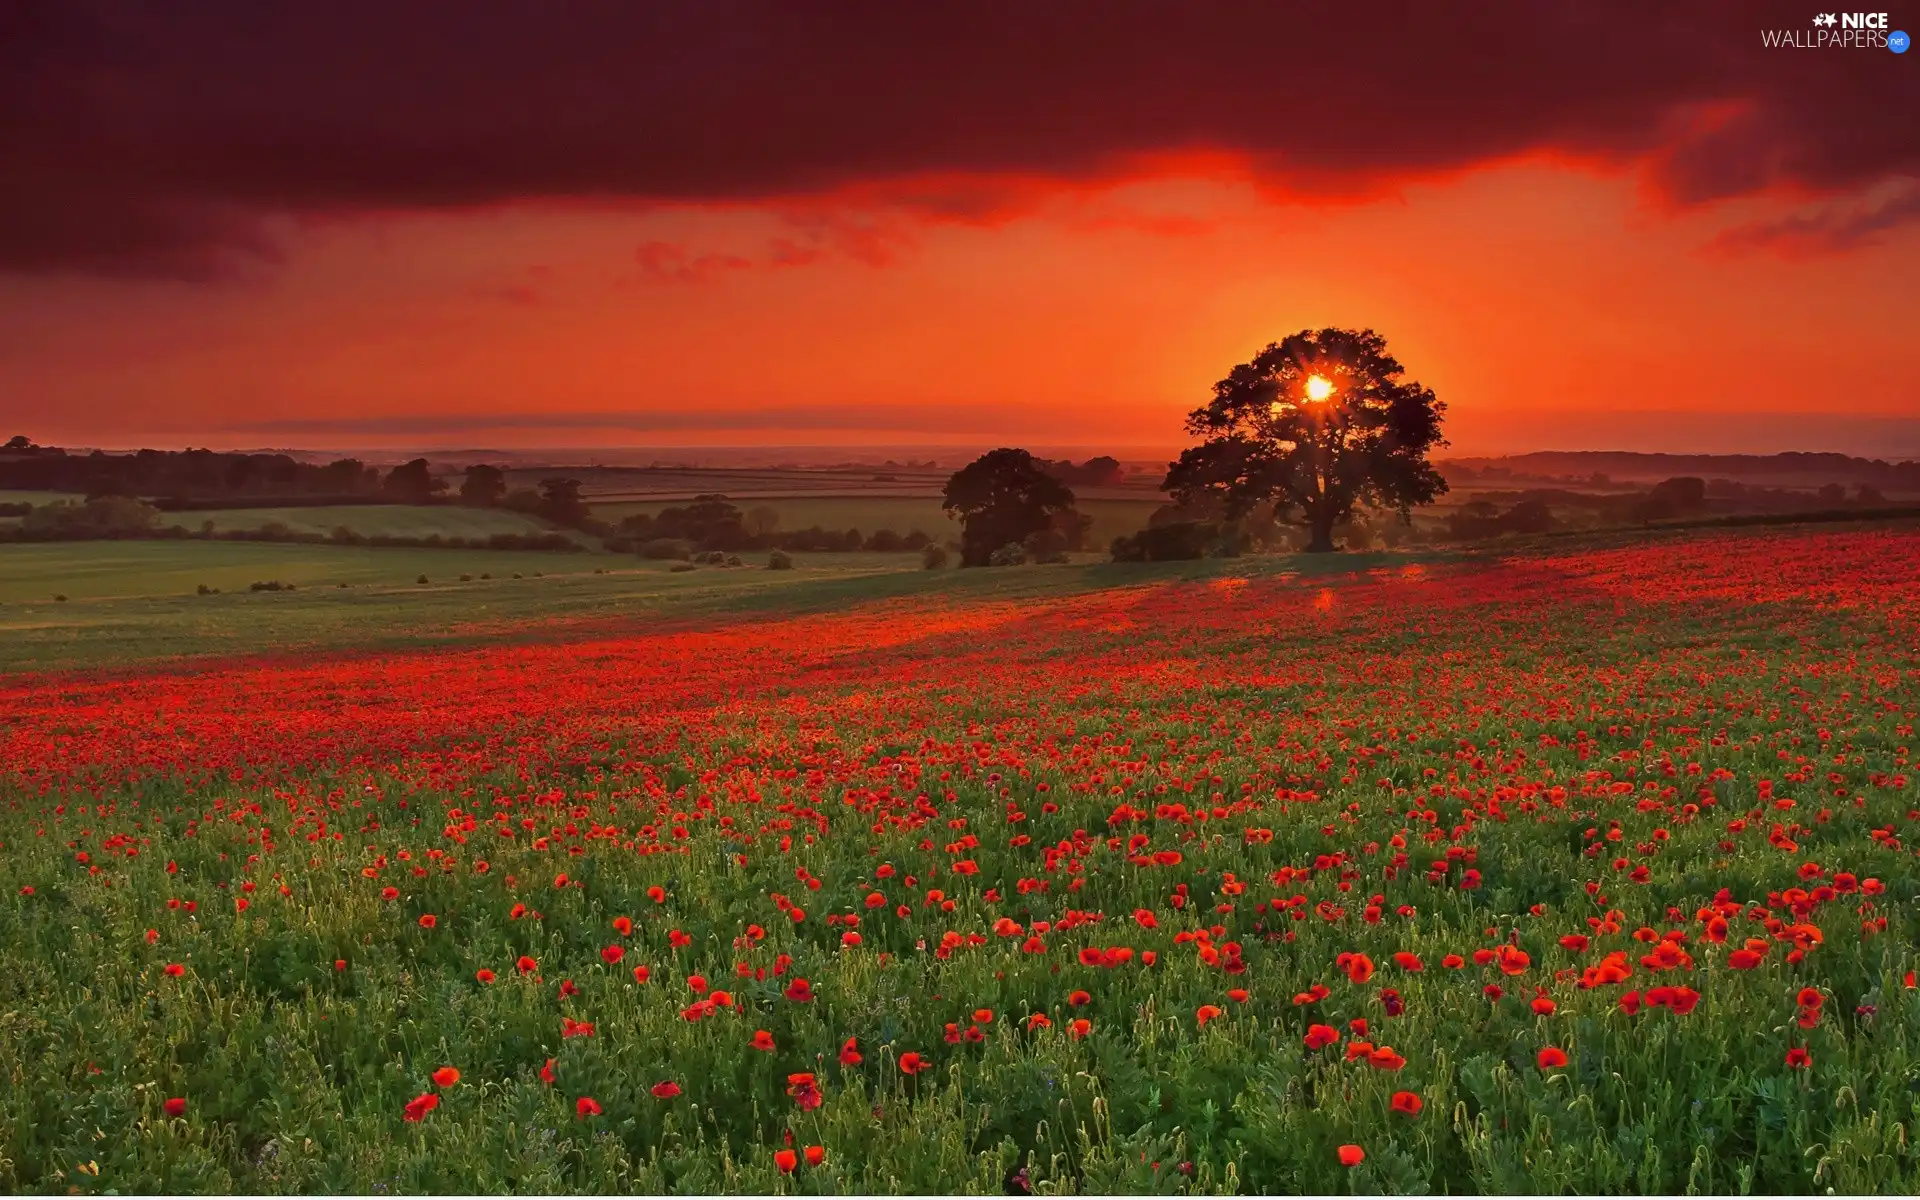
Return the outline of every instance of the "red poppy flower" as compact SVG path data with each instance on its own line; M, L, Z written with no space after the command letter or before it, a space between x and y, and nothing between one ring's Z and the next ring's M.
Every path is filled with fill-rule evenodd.
M1743 947L1730 952L1728 962L1730 968L1740 970L1750 970L1759 966L1764 958L1764 951L1757 950Z
M1308 1049L1316 1051L1328 1045L1338 1042L1341 1035L1334 1027L1323 1024L1312 1024L1307 1030L1304 1041Z
M1543 995L1537 995L1529 1004L1534 1014L1542 1016L1550 1016L1556 1011L1557 1005L1550 997Z
M1619 999L1618 1006L1623 1012L1630 1016L1637 1013L1641 1005L1641 994L1636 990L1623 993Z
M623 959L625 952L623 947L616 945L607 945L600 953L603 961L610 965L618 964Z
M648 982L650 978L650 970L646 965L634 966L632 973L634 980L640 984L644 984Z
M1568 1064L1569 1059L1564 1051L1555 1047L1547 1047L1538 1052L1537 1058L1538 1066L1543 1070L1549 1070L1564 1067Z
M855 1066L864 1060L857 1047L857 1039L851 1037L846 1040L839 1054L839 1060L843 1066Z
M1090 1003L1091 997L1089 993L1083 990L1076 990L1069 995L1067 1003L1071 1006L1081 1006Z
M798 1002L810 1002L815 998L809 982L804 978L796 977L789 985L785 991L785 996L789 1001Z
M168 963L163 969L166 975L174 977L178 977L184 975L184 968L181 964L175 963Z
M1227 997L1231 1000L1237 1003L1246 1003L1249 999L1249 993L1244 989L1237 989L1230 989L1227 993Z
M1354 1144L1344 1144L1337 1148L1337 1157L1341 1165L1351 1168L1360 1164L1365 1159L1365 1152L1362 1147Z
M430 929L434 928L437 924L437 917L433 914L422 914L418 919L418 923L420 927Z
M811 1145L806 1147L804 1152L805 1160L809 1166L819 1166L824 1161L825 1151L823 1147L818 1145Z
M1402 951L1394 953L1393 958L1397 966L1411 972L1418 972L1424 970L1424 964L1418 955L1408 952Z
M1418 1115L1423 1109L1423 1100L1418 1094L1408 1091L1398 1091L1392 1094L1390 1103L1392 1110L1410 1115Z
M1091 1031L1091 1022L1085 1018L1074 1020L1069 1027L1069 1032L1076 1040L1086 1037Z
M812 1073L797 1073L788 1075L787 1094L792 1097L803 1111L811 1111L820 1107L823 1101L823 1096Z
M382 899L388 901L396 900L400 894L397 888L389 886L383 889L381 893Z
M1051 1027L1052 1023L1045 1013L1034 1013L1028 1017L1026 1023L1029 1030Z
M983 1008L981 1009L976 1009L972 1015L972 1019L975 1024L982 1025L990 1023L994 1017L992 1010Z
M775 1042L771 1032L764 1030L757 1030L752 1037L751 1044L754 1049L765 1052L772 1052L775 1048Z
M677 1083L672 1081L664 1081L654 1084L650 1089L651 1094L658 1099L664 1100L674 1098L681 1094L681 1090Z
M451 1066L445 1066L433 1072L432 1079L436 1086L445 1089L457 1084L461 1077L459 1070Z
M539 1073L543 1082L550 1085L556 1081L555 1059L548 1058Z
M405 1121L414 1122L422 1121L427 1114L439 1105L441 1097L432 1093L423 1093L407 1103L402 1111Z
M631 919L626 916L618 916L612 920L612 925L616 932L623 936L631 935L633 924Z
M1804 1048L1795 1047L1789 1050L1785 1058L1785 1064L1792 1068L1801 1069L1809 1067L1812 1063L1812 1058L1809 1052Z
M930 1068L932 1064L917 1052L908 1052L901 1055L898 1061L899 1066L902 1072L908 1075L913 1075Z
M798 1157L792 1149L782 1149L775 1152L774 1158L775 1164L779 1171L786 1173L792 1173L798 1167Z
M1391 1048L1382 1046L1376 1048L1368 1054L1368 1064L1378 1069L1398 1071L1405 1066L1406 1060Z
M183 1098L170 1098L163 1102L163 1110L168 1118L179 1118L185 1115L187 1108L187 1101Z
M1460 969L1464 967L1465 961L1459 954L1448 954L1442 958L1442 966L1448 969Z
M522 955L516 962L517 970L521 973L530 973L537 969L537 961L531 957Z
M708 981L703 975L694 974L687 976L687 982L690 989L696 994L704 993L708 988Z
M600 1104L592 1098L582 1096L576 1102L577 1119L583 1119L587 1117L601 1115L603 1110Z
M1796 1004L1803 1008L1819 1008L1824 1002L1824 996L1817 989L1810 987L1804 987L1796 995Z
M482 968L476 971L475 977L478 982L484 984L489 984L495 981L496 976L490 969Z

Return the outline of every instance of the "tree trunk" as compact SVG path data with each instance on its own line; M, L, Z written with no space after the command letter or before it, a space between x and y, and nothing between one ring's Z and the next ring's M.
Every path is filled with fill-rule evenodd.
M1310 521L1310 540L1306 550L1311 553L1321 553L1332 552L1336 550L1332 537L1334 518L1331 511L1311 514Z

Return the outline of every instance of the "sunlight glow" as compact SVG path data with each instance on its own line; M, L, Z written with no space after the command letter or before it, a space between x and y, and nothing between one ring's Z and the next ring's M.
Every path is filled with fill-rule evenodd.
M1306 396L1309 401L1320 402L1327 400L1332 394L1335 386L1328 379L1316 374L1308 378L1305 386Z

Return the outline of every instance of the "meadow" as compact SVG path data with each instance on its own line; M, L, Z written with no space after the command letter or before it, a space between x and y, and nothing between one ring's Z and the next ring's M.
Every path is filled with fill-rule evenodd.
M938 572L858 567L480 581L411 596L445 619L341 618L288 654L273 619L231 617L259 637L253 657L149 623L109 661L0 679L0 1185L12 1191L1399 1192L1920 1192L1920 1080L1914 723L1920 706L1920 532L1835 527L1680 533L1469 554ZM535 598L455 631L454 612L519 588ZM374 588L204 599L311 606Z
M780 530L792 530L817 526L831 530L858 529L867 535L884 528L903 534L918 530L942 542L958 536L958 526L942 508L938 495L904 496L804 496L791 494L768 498L736 497L733 503L744 512L763 505L778 514ZM1152 513L1166 502L1163 496L1154 495L1135 498L1093 498L1080 500L1076 508L1093 520L1087 540L1089 549L1104 549L1114 537L1133 534L1144 527ZM625 516L643 512L651 515L685 501L619 501L594 498L593 513L599 519L616 523Z

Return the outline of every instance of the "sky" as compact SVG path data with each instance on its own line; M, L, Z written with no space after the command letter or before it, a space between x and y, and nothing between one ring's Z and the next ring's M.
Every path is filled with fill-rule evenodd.
M749 0L410 3L21 0L0 10L0 430L54 444L371 447L1013 444L1178 448L1184 417L1234 365L1303 327L1370 327L1446 404L1452 453L1576 448L1748 452L1799 449L1920 457L1920 396L1911 359L1920 308L1920 59L1860 32L1861 46L1766 46L1762 31L1817 38L1816 10L1800 3L1532 0L1456 5L1098 0L782 4ZM1920 30L1920 6L1886 23Z

